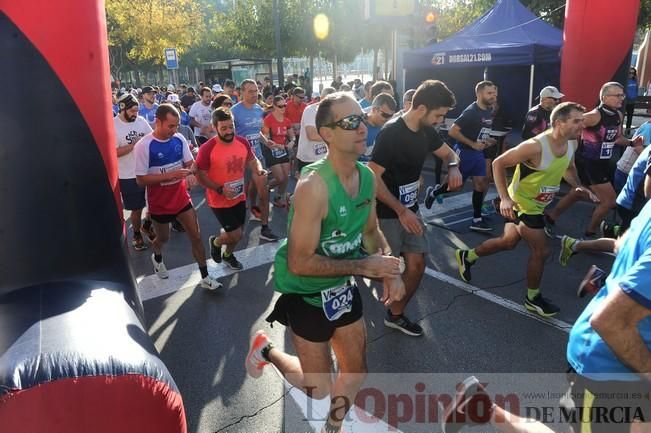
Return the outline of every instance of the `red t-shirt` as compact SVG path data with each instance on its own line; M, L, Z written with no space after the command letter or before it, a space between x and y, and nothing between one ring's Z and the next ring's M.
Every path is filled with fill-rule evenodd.
M263 122L265 127L270 128L271 138L275 143L280 144L285 144L287 139L287 130L292 127L292 123L289 119L288 116L284 116L283 121L279 121L272 113L264 118Z
M291 124L300 124L303 112L307 106L307 104L303 102L297 105L291 101L287 103L285 116L290 120Z
M210 208L230 208L246 200L244 185L244 175L246 163L254 158L252 151L248 143L244 138L236 136L232 143L224 143L218 137L214 137L205 142L200 148L196 161L197 167L201 170L207 171L208 178L217 184L234 189L239 193L234 198L230 199L210 188L206 188L206 197Z

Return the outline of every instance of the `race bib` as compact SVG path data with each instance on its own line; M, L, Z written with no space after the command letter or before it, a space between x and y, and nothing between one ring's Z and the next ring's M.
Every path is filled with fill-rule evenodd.
M480 131L476 141L478 142L482 142L486 140L490 137L490 134L492 130L491 128L482 127Z
M183 168L183 162L179 160L180 161L174 162L176 163L169 164L164 167L161 167L160 170L161 174L174 171ZM182 180L170 180L172 181L162 182L160 184L161 186L172 185L177 183L181 181Z
M560 189L560 186L541 186L540 191L534 200L538 202L547 204L551 202L554 198Z
M613 142L603 142L601 147L600 158L601 159L611 159L611 158L613 154L613 150L615 143Z
M405 207L410 208L417 204L417 201L419 189L419 181L417 181L404 185L399 186L399 200Z
M322 304L323 311L329 321L334 321L336 320L346 313L352 311L352 308L354 296L354 290L356 287L354 281L350 280L344 286L328 289L321 292Z
M244 179L239 179L237 180L224 183L224 187L232 191L234 195L231 199L234 199L242 195L244 191Z
M314 143L314 152L316 156L320 156L326 154L328 150L326 145L322 142L316 142L318 143Z
M271 149L271 153L272 157L278 159L287 156L287 153L286 148L282 147L284 148L273 148Z
M245 136L245 137L251 148L251 149L260 161L264 161L260 144L259 138L259 134L249 134Z

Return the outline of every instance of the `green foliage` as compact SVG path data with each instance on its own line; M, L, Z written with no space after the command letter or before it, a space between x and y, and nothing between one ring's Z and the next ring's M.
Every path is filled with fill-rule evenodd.
M106 0L107 21L112 71L129 68L149 69L163 63L163 48L176 47L184 65L197 65L202 62L228 58L247 57L271 58L276 56L272 0ZM385 24L369 23L363 20L363 0L279 0L283 57L297 56L314 57L321 56L330 61L350 62L361 49L387 49L390 45L390 37L393 27ZM419 0L421 12L435 7L439 12L439 40L450 36L478 18L494 5L495 0ZM525 6L551 24L559 28L563 26L565 0L520 0ZM318 40L313 33L313 19L319 13L325 14L330 19L330 34L323 40ZM641 0L638 23L641 29L651 28L651 0ZM425 13L420 13L407 28L422 45Z

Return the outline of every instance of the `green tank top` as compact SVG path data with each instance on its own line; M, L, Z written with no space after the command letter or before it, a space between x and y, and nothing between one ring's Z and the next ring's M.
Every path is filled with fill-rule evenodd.
M363 230L366 225L371 209L374 187L372 174L369 168L358 162L356 164L360 175L359 192L355 198L350 197L340 182L328 159L323 159L305 167L305 171L314 171L325 181L328 191L328 212L326 217L321 223L321 232L318 246L316 250L317 254L337 259L353 259L361 257L362 236ZM299 294L306 295L303 299L309 304L320 307L322 303L320 294L323 290L342 286L349 280L351 276L328 277L296 276L289 271L287 263L288 246L285 238L276 254L274 265L274 279L276 291L286 294ZM288 234L293 223L294 210L293 205L290 209L288 220Z
M576 144L575 140L568 141L566 154L558 158L552 153L547 134L542 134L534 138L541 144L541 161L538 167L532 167L520 162L516 167L513 179L507 191L514 201L516 210L524 214L535 215L542 214L546 206L551 203L560 188L560 182L572 159Z

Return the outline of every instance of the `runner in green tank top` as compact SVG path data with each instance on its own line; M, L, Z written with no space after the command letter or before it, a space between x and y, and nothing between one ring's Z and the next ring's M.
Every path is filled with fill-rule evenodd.
M339 431L346 412L352 404L366 373L365 343L366 331L362 316L361 300L353 274L383 280L384 290L381 300L385 305L401 300L405 293L400 271L400 260L390 255L389 247L377 224L373 172L356 161L366 148L366 129L359 104L348 93L334 93L320 102L316 116L317 130L329 148L328 157L305 168L296 188L289 218L288 239L281 246L277 254L274 267L276 290L281 293L267 322L277 321L291 328L292 340L297 356L291 356L274 347L266 334L260 330L253 335L245 364L248 373L255 378L261 375L266 364L272 363L290 383L313 398L331 397L331 409L322 431L329 433ZM339 370L333 382L330 349L335 351ZM362 246L370 255L362 255L359 250Z
M470 268L479 257L490 255L500 251L513 249L522 238L527 242L531 250L527 271L527 293L524 304L527 309L544 317L555 316L559 311L558 307L541 296L539 287L546 259L549 254L544 227L543 210L553 199L563 178L579 192L590 193L587 189L580 186L574 162L576 140L580 135L583 128L583 115L585 108L577 103L567 102L558 105L552 112L551 117L552 128L524 142L504 153L493 162L495 184L500 198L499 211L506 220L504 232L500 238L493 238L470 250L456 250L455 254L461 277L467 282L471 280ZM513 180L507 189L506 168L516 166Z

